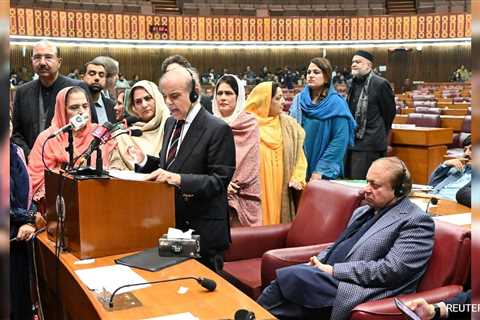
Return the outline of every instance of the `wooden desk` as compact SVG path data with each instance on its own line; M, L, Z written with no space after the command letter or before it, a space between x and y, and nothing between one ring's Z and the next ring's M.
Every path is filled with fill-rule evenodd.
M246 309L252 311L256 314L257 319L276 319L255 302L218 275L194 260L190 260L154 273L137 269L132 269L147 281L157 280L185 276L206 277L213 280L218 284L215 292L208 292L193 280L185 280L159 284L133 291L132 294L141 302L142 306L116 311L107 311L90 290L79 280L74 271L77 270L112 265L114 260L125 255L110 256L96 259L94 263L86 265L75 265L76 257L69 253L62 254L58 266L58 277L59 281L58 294L56 292L56 260L53 243L48 240L46 234L38 235L37 258L39 273L40 294L44 299L44 308L45 318L50 320L65 319L73 320L114 319L124 320L142 319L186 312L190 312L201 319L233 319L235 312L239 309ZM178 294L177 290L181 286L190 288L186 294ZM60 314L56 313L59 300L62 307Z
M411 173L413 182L421 184L426 184L433 170L443 161L443 157L447 150L447 144L451 143L452 135L452 129L448 128L431 128L418 127L409 129L392 129L392 138L391 142L393 154L403 160Z
M442 109L442 115L446 115L461 116L465 116L468 114L468 110L466 109Z
M430 205L427 211L433 215L440 216L457 214L471 212L471 208L465 206L454 201L446 199L438 199L438 202L436 206ZM414 201L421 201L426 205L432 196L432 195L424 193L419 193L415 192L409 197Z
M440 127L443 128L451 128L456 132L461 132L462 130L463 123L465 116L447 115L441 115L440 118ZM408 114L397 114L394 119L393 123L398 124L407 124L408 122Z

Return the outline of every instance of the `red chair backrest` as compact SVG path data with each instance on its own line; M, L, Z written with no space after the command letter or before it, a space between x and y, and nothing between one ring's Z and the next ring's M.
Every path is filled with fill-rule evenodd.
M471 233L467 228L441 221L435 221L435 241L433 251L427 269L420 282L417 291L423 291L447 285L456 284L463 285L468 276L470 267Z
M286 246L290 247L312 245L336 241L336 239L345 228L354 210L359 206L362 199L358 188L347 186L325 180L309 181L305 190L303 191L296 217L293 221L287 237Z
M440 127L440 122L441 120L440 115L428 114L411 113L408 115L407 122L409 124L415 124L416 126L423 127Z

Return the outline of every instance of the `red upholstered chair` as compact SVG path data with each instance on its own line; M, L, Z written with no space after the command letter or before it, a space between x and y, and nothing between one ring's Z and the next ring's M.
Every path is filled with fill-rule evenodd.
M439 114L436 115L432 114L428 114L410 113L409 115L408 113L407 123L410 124L414 124L419 127L440 127L440 123L441 119Z
M471 244L471 234L469 230L463 227L440 221L435 221L435 243L430 261L416 293L398 296L403 301L408 301L421 297L430 302L438 302L450 298L462 291L462 286L468 278L471 260L470 250ZM272 250L264 255L262 266L262 281L273 281L276 277L274 271L278 268L305 262L308 258L326 248L330 244L326 244L296 248ZM351 320L383 320L388 319L396 320L405 319L396 308L392 297L360 304L351 313Z
M319 244L334 241L347 225L353 211L359 206L362 199L359 189L324 180L309 182L302 195L296 217L292 223L246 228L232 228L232 243L229 249L225 254L225 262L223 272L224 277L241 290L251 297L255 299L259 296L263 287L269 283L268 279L264 280L261 274L263 267L263 259L269 250L281 248L291 248L296 251L303 249L297 247Z
M398 296L402 301L409 301L413 299L421 297L432 303L441 301L452 297L463 290L461 286L466 282L468 277L471 263L471 232L467 228L440 221L435 221L435 242L433 252L426 271L418 287L417 293ZM392 298L387 298L358 305L352 312L351 319L356 320L405 319L396 308Z

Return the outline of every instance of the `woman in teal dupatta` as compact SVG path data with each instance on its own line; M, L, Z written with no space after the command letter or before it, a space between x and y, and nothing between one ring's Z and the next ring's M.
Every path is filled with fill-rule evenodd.
M345 153L349 145L353 145L356 124L346 102L336 91L331 82L332 67L326 58L313 58L310 62L307 72L307 84L301 92L295 96L290 109L290 114L304 129L306 134L304 148L308 164L307 173L307 179L336 179L343 176L344 165L343 165Z

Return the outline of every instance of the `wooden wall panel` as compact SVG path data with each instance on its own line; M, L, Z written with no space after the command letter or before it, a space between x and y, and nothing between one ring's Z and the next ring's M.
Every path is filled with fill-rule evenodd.
M161 63L167 57L174 54L181 54L191 61L193 65L203 72L213 66L218 73L225 68L234 73L242 72L248 64L254 71L259 72L262 66L266 65L272 70L286 66L298 69L302 69L311 58L322 55L323 48L283 48L279 47L265 48L200 48L196 47L188 48L150 49L121 48L60 47L60 53L63 58L61 72L65 74L98 55L109 55L120 61L120 70L130 79L137 73L142 79L157 80ZM375 55L377 65L387 65L387 70L383 75L398 87L405 78L434 82L447 81L450 74L462 64L471 70L471 46L425 46L422 51L417 51L415 47L408 51L391 51L387 48L373 48L367 49ZM326 56L332 64L340 67L349 66L356 48L326 48ZM11 69L18 70L24 65L30 69L31 46L22 51L22 46L11 45Z
M241 41L303 41L312 40L312 27L306 32L306 18L290 17L235 17L235 24L232 17L147 16L143 15L117 14L51 9L19 8L10 8L10 35L50 36L52 27L60 24L61 36L76 38L93 38L130 40L143 39L166 40ZM315 19L315 40L334 41L349 40L370 40L385 39L396 40L426 38L454 38L471 36L472 22L471 15L467 13L456 13L412 16L389 16L387 21L386 16L364 17L332 17ZM168 25L167 34L153 34L148 30L151 25ZM453 25L457 32L450 31ZM308 18L310 27L313 20ZM352 34L346 31L352 29Z

